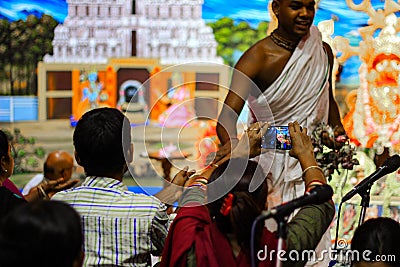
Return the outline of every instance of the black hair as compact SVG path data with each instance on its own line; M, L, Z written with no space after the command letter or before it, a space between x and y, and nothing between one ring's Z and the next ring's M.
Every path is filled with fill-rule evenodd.
M1 130L0 131L0 162L3 160L5 160L5 162L9 162L13 159L11 158L10 158L8 153L9 149L9 146L11 146L11 143L9 138L5 132ZM5 174L7 170L3 170L2 166L1 168L0 166L0 173ZM10 171L12 171L11 169Z
M125 156L131 145L130 128L129 120L118 110L113 108L99 108L86 112L78 122L73 135L73 141L75 149L80 161L80 165L84 167L86 174L90 176L105 176L121 172L126 163Z
M9 143L7 135L1 130L0 131L0 158L2 158L4 156L8 156Z
M361 261L367 262L370 261L375 261L375 259L379 259L391 266L399 266L398 262L400 258L400 247L398 243L400 239L400 223L388 217L380 217L367 220L357 228L352 239L351 246L352 251L357 251L358 257L354 259L353 263ZM363 253L368 250L369 252L367 258L363 257ZM395 260L388 258L394 256Z
M57 201L40 201L24 204L16 208L11 212L2 220L0 230L0 266L5 267L16 267L35 266L50 267L54 266L63 267L72 267L75 260L80 258L83 246L83 237L80 216L72 207L65 203Z
M234 198L231 211L227 216L222 215L220 211L227 193L208 205L210 215L216 223L219 230L225 234L234 234L239 245L246 250L250 248L250 236L252 223L264 208L268 192L267 183L263 182L255 191L249 193L249 186L252 179L264 179L266 177L259 164L254 161L237 158L226 162L220 166L216 168L210 177L209 184L218 179L224 179L232 181L239 175L238 183L228 192L233 194ZM259 228L257 230L258 236L256 240L259 245L260 238L263 225L259 224ZM208 190L208 199L215 199L215 190Z

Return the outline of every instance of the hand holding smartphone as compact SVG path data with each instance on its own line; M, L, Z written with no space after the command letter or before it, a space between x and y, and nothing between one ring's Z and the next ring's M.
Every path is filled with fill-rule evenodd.
M262 138L261 147L265 149L274 149L285 150L289 150L292 148L289 130L288 126L270 126Z

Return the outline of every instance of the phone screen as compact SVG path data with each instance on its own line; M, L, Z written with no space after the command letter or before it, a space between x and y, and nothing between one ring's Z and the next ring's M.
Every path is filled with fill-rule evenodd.
M270 126L262 138L262 142L261 147L267 149L272 149L289 150L292 148L291 143L290 135L289 131L288 126Z

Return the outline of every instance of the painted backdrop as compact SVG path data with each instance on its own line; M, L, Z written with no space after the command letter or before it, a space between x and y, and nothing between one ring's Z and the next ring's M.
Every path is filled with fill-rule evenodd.
M230 17L236 22L245 21L255 28L262 21L271 21L267 10L268 0L237 0L233 1L219 0L204 0L203 11L203 18L208 22L215 21L223 17ZM333 36L341 35L350 39L352 45L357 45L361 39L357 31L358 28L367 25L368 16L364 13L354 11L349 9L344 0L321 0L318 9L315 20L315 24L321 21L331 19L335 20L335 31ZM67 14L67 5L65 0L9 0L7 1L0 1L0 18L5 18L11 21L21 19L25 19L27 15L34 14L39 17L44 13L51 15L58 21L62 23ZM345 63L341 77L341 83L346 84L359 84L358 71L360 63L357 57L352 57ZM383 8L384 1L380 0L370 0L374 8ZM362 1L356 0L356 4Z

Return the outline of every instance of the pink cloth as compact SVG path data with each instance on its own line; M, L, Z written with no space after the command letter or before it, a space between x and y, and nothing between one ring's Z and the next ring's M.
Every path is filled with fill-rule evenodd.
M17 187L12 181L8 178L4 180L2 184L3 186L15 194L23 198L24 198L24 197L20 191Z

